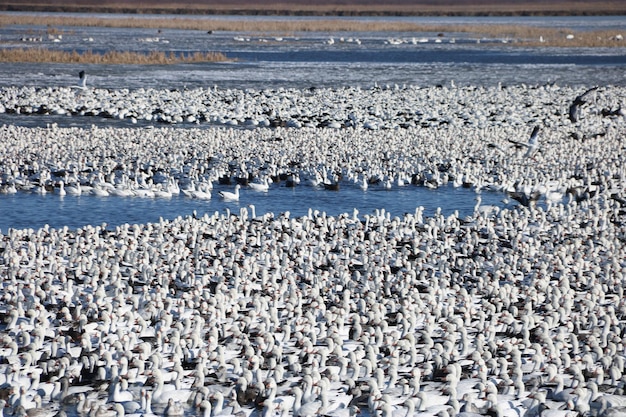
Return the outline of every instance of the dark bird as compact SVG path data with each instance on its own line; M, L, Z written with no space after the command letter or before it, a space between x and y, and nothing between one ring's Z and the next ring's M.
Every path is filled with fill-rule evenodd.
M567 194L572 196L576 202L581 202L589 199L593 197L597 194L598 190L597 185L593 184L588 185L569 187L566 191Z
M541 195L540 193L536 191L528 193L521 191L514 191L506 193L512 198L517 201L522 205L526 207L530 207L530 206L538 201Z
M325 190L338 191L339 191L340 187L340 186L338 182L330 182L326 183L326 181L323 185Z
M603 117L617 117L621 116L626 118L626 112L620 105L616 110L608 109L603 109L602 108L601 113Z
M538 136L540 131L540 126L536 125L533 129L530 136L528 142L523 142L515 141L508 138L509 142L513 143L516 149L526 148L527 150L524 156L527 157L531 157L535 153L537 149L539 144L538 140Z
M488 143L486 147L494 149L502 153L506 153L506 151L500 146L494 143Z
M618 194L617 193L613 193L610 197L617 202L618 202L621 207L626 207L626 198L622 197Z
M599 132L592 134L584 134L582 135L577 132L570 132L570 137L575 140L584 141L591 139L596 139L594 138L602 137L606 135L606 132Z
M597 86L589 89L580 95L576 97L572 103L569 108L569 118L572 123L574 123L578 121L580 113L580 107L587 102L586 99L589 94L599 88Z

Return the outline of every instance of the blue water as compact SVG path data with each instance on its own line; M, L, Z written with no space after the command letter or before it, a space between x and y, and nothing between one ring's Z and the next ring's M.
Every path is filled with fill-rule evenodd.
M185 64L161 66L112 65L38 64L4 63L0 68L0 86L64 86L76 84L78 70L86 69L92 87L116 89L155 88L176 89L217 86L221 88L293 88L359 86L406 84L425 86L454 83L458 85L537 84L556 83L562 85L626 85L626 55L623 48L521 48L502 43L500 39L477 40L466 34L446 33L438 44L434 33L293 33L276 42L272 36L241 32L216 32L169 30L71 27L62 28L64 38L57 43L47 37L45 27L4 26L0 28L3 47L25 47L42 46L53 49L106 51L112 50L184 52L218 51L236 60L232 62ZM448 215L457 209L461 215L471 214L476 195L473 190L447 187L434 190L412 186L385 191L372 189L364 192L357 187L344 187L337 193L304 186L293 189L275 186L268 194L261 194L243 189L240 203L225 203L216 197L207 202L178 197L169 200L86 196L79 197L26 194L0 195L0 229L4 232L10 228L38 228L44 225L78 227L88 224L144 223L185 215L233 211L254 203L258 214L290 211L295 216L305 215L310 208L336 215L358 208L362 215L384 208L394 216L413 211L422 204L431 215L438 206ZM624 16L607 17L393 18L352 18L361 20L386 19L438 24L528 24L540 27L557 27L587 30L624 28ZM128 121L90 118L10 115L1 114L0 124L42 126L54 122L62 126L131 126ZM428 37L429 43L388 45L388 38L413 38ZM483 203L501 204L501 194L483 193ZM25 43L21 37L43 34L41 42ZM361 44L340 41L340 37L361 39ZM325 42L332 36L335 41L331 46Z
M299 32L284 34L216 31L209 35L205 31L165 29L159 32L154 29L71 27L58 28L63 35L61 40L48 39L46 27L5 26L0 28L2 47L41 47L69 51L99 51L120 50L141 52L154 51L173 52L177 54L212 51L221 52L236 61L224 63L205 63L157 66L115 65L81 65L90 75L90 85L101 88L187 88L218 86L222 88L294 88L352 86L370 87L375 83L424 85L447 84L453 81L458 85L534 84L587 85L593 83L605 85L626 85L626 56L623 46L614 48L525 48L502 43L502 39L478 39L472 34L417 32ZM373 20L409 21L428 24L526 24L540 27L558 27L576 30L625 30L625 16L596 17L534 17L382 18L351 18L358 20ZM75 64L36 64L4 63L0 68L0 85L68 86L76 83L78 69ZM23 37L42 36L41 42L24 42ZM400 46L387 44L390 38L405 40ZM410 43L413 38L428 38L428 43ZM349 38L359 39L361 43L348 42ZM332 37L335 42L331 46L326 42ZM266 17L249 17L249 19L270 19ZM132 16L137 19L151 16ZM283 41L275 40L279 34Z
M356 207L362 220L366 214L374 214L376 210L384 209L394 216L401 216L405 213L413 213L418 206L424 206L424 215L432 215L439 206L446 216L457 210L460 216L465 217L471 214L476 203L476 193L471 189L448 186L432 189L410 185L389 190L371 187L364 191L355 186L344 186L338 191L331 191L304 185L293 188L273 185L268 193L259 192L246 188L240 189L240 202L225 202L216 194L220 190L228 190L226 186L215 186L212 200L205 201L189 198L182 195L168 199L152 198L81 195L77 196L49 194L42 195L22 192L10 195L0 195L0 232L5 233L11 228L39 228L48 225L55 228L66 226L73 228L104 223L112 227L126 223L158 222L160 218L171 219L181 216L212 214L216 212L226 214L229 209L231 213L239 214L241 207L251 211L249 205L254 204L257 216L267 213L279 214L289 211L291 216L300 217L308 214L309 208L335 216L344 213L352 214ZM503 195L495 192L482 192L482 204L502 204Z

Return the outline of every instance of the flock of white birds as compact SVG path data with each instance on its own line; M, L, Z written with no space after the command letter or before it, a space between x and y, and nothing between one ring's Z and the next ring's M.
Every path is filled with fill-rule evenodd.
M522 417L617 416L626 414L625 374L626 316L626 172L626 122L621 106L626 102L626 89L609 85L587 90L561 86L435 87L394 86L369 88L246 90L109 90L90 88L88 83L77 88L0 88L0 110L10 113L83 117L86 125L97 116L167 123L149 128L31 128L8 125L0 127L0 192L144 193L210 192L213 183L231 181L235 192L220 196L230 200L256 186L270 193L275 186L326 186L335 190L343 184L438 187L445 184L494 190L520 204L506 208L478 204L472 216L423 215L423 209L393 217L383 210L371 215L355 212L334 216L314 210L299 218L286 213L257 216L252 205L234 213L208 213L144 224L10 230L0 236L0 416L230 415L245 416L493 416Z

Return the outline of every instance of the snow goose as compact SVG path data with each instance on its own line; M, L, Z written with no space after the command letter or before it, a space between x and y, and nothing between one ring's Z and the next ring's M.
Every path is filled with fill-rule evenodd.
M184 389L177 389L173 383L165 383L162 373L160 369L154 369L151 376L154 384L154 389L152 392L152 404L167 404L170 399L184 403L188 401L191 396L192 392L190 389L182 388Z
M225 416L232 415L234 411L234 407L230 405L225 407L225 399L223 394L221 391L217 391L212 394L214 401L211 406L212 406L212 416Z
M447 404L450 399L450 395L446 395L438 390L431 390L429 391L422 391L418 392L414 399L415 403L416 410L421 413L426 412L435 414L443 409L447 409L448 408Z
M16 408L13 414L13 417L49 417L58 416L59 411L57 407L48 406L42 408L41 403L35 407L26 409L21 405Z
M234 202L239 201L240 194L239 196L240 185L238 183L235 187L234 192L225 191L221 191L219 192L220 198L221 196L224 201L230 201Z
M474 213L479 214L484 217L496 216L499 211L499 207L495 205L482 205L482 198L479 194L476 198L476 203L474 207Z
M67 193L66 189L65 191L64 183L65 182L61 181L59 183L59 189L58 194L61 196L65 196Z
M360 414L361 411L359 407L355 405L353 405L343 408L338 408L334 410L327 412L324 416L333 417L354 417ZM409 416L407 414L402 417Z
M133 394L126 387L122 387L122 379L118 376L111 382L109 400L111 402L125 403L134 402Z
M541 130L540 126L536 125L533 129L529 138L528 142L519 142L508 138L509 142L513 143L516 148L526 148L526 151L524 155L525 158L529 158L533 156L537 150L539 145L539 134Z
M599 417L626 417L626 406L611 406L609 401L601 396L598 400L600 407L596 415Z
M384 402L380 405L380 413L381 417L407 417L412 416L416 413L414 409L415 405L410 401L408 402L412 405L407 407L399 406L395 406L391 404ZM430 415L427 413L423 413L424 417L428 417Z
M303 403L303 392L301 388L296 386L292 390L294 395L293 412L293 417L310 417L322 414L324 414L327 404L325 404L320 400L311 401Z
M213 415L212 412L212 407L210 401L206 400L201 401L200 406L199 404L198 409L202 411L202 414L199 415L202 417L210 417Z
M183 194L184 195L188 197L193 197L193 193L196 189L195 181L192 179L189 183L186 188L181 189L181 190Z
M565 402L573 400L572 395L573 389L564 389L564 380L563 375L558 374L556 371L550 376L550 382L556 383L556 387L547 393L547 398L556 401L561 402Z
M87 77L86 71L82 70L79 73L80 86L79 87L83 89L86 89Z
M183 405L177 400L172 399L174 398L169 398L168 401L167 405L164 410L163 414L167 417L183 416L185 412Z
M496 404L494 408L493 408L498 416L511 416L518 415L527 408L525 416L533 417L537 416L546 417L578 417L578 412L570 408L574 408L574 404L570 402L565 409L557 408L559 406L555 406L553 408L547 404L546 391L542 390L532 392L529 396L532 400L530 404L527 407L521 406L510 407L503 404Z
M212 196L210 189L205 182L200 182L193 190L189 190L188 195L193 198L201 200L210 200Z
M9 404L12 408L16 409L21 406L27 409L33 408L40 407L41 403L41 396L29 392L25 386L20 386L17 390L13 395L9 397Z
M260 183L254 182L249 182L248 185L252 190L262 192L268 192L269 190L269 181L267 177L264 177L262 181Z
M87 84L86 86L87 80L87 75L85 71L81 70L78 74L80 83L78 85L74 85L70 86L79 90L86 90L87 88Z
M97 196L100 197L106 197L110 195L110 191L108 190L100 184L95 184L92 189L92 193Z

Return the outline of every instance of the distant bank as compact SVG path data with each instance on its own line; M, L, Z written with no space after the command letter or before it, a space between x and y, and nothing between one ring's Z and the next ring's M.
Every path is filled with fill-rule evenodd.
M137 4L120 2L86 0L69 2L51 0L44 2L30 0L0 1L0 11L45 12L90 13L157 14L214 15L320 16L546 16L583 15L626 15L626 2L596 0L584 1L560 1L546 2L542 0L510 1L479 0L475 1L462 0L434 1L424 0L420 1L398 0L381 4L368 0L360 0L338 3L323 0L314 3L298 0L287 2L277 2L265 0L253 2L249 0L242 1L220 2L214 0L186 2L184 7L160 0Z

